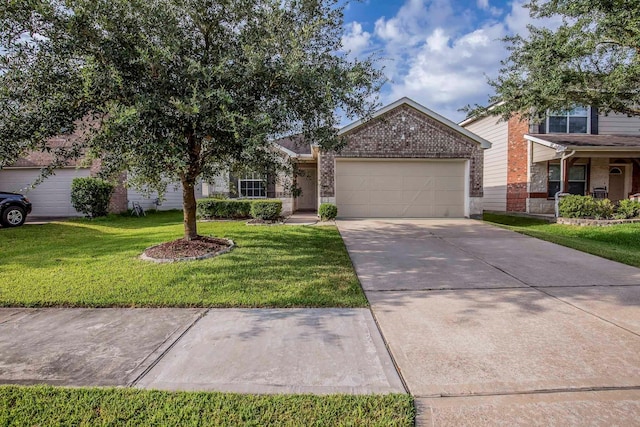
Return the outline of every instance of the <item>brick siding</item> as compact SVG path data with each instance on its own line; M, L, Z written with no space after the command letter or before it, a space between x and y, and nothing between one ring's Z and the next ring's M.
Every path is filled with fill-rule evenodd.
M402 105L346 133L347 145L339 152L322 152L319 168L321 182L320 197L335 197L335 158L385 158L470 159L470 197L483 197L483 150L477 142L407 105Z
M507 211L514 212L525 212L528 193L527 178L528 144L524 137L529 131L529 126L527 121L523 121L518 117L512 117L508 123L508 150L507 154L508 158L507 183Z

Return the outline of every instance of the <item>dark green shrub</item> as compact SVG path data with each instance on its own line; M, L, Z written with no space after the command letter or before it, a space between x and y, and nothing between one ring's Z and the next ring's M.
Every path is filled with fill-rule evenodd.
M618 219L627 219L634 218L640 216L640 202L628 199L620 201L616 211L615 217Z
M267 220L274 220L280 217L282 209L282 201L275 199L261 199L259 200L255 200L251 202L251 217L256 219Z
M560 199L559 204L559 213L561 217L572 218L584 218L593 217L596 207L596 201L591 196L569 195Z
M319 208L318 213L318 214L323 221L334 220L337 216L338 211L336 205L329 203L322 203Z
M613 217L614 211L614 206L609 199L601 199L596 201L594 210L593 215L595 219L609 219Z
M75 209L90 218L94 218L108 215L109 204L112 194L115 188L114 184L98 178L90 177L85 178L74 178L71 187L71 203Z
M197 200L197 213L199 217L207 219L242 219L250 217L251 203L249 200L226 199L210 198Z
M608 219L612 217L614 212L614 207L609 199L599 199L597 200L590 196L570 195L562 198L559 202L559 213L561 217L572 218L585 218Z

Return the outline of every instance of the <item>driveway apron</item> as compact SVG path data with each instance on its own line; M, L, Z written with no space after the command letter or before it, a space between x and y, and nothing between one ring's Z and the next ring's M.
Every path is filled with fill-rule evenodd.
M339 220L338 225L376 319L409 391L416 397L419 425L584 425L586 419L590 425L634 425L640 417L640 270L476 221L475 220Z

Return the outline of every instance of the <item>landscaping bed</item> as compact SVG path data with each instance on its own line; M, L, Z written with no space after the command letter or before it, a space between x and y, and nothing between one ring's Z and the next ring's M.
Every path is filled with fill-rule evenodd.
M92 220L78 219L41 225L26 225L20 228L0 230L0 273L0 306L136 307L365 307L367 303L340 235L335 227L272 226L268 227L247 227L244 221L207 222L198 224L199 235L231 239L236 245L230 253L199 261L158 264L140 260L139 256L146 248L181 237L184 231L182 211L152 213L144 217L116 216Z
M321 396L305 395L245 395L225 393L149 391L145 390L104 388L57 388L46 386L23 387L17 386L0 386L0 424L5 426L68 425L80 426L113 425L159 426L163 425L182 426L192 426L249 425L253 426L276 425L334 426L339 425L380 426L413 426L415 415L412 398L408 395L376 395L360 396L338 395Z
M633 266L640 267L640 223L619 224L614 227L586 226L567 225L558 223L552 224L544 220L519 216L504 214L485 213L483 217L484 221L527 235L623 263Z
M199 236L191 240L187 240L183 238L163 243L147 248L141 256L142 259L157 262L190 261L200 260L223 254L231 250L234 244L232 240L203 236Z
M582 218L568 218L560 217L555 220L559 224L582 226L597 226L599 227L626 224L640 223L640 218L628 219L604 219Z

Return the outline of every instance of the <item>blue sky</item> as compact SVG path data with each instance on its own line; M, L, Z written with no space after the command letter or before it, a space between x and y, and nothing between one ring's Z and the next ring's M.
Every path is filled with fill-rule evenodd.
M457 110L465 105L477 103L485 104L491 91L486 76L497 77L500 61L506 57L506 49L501 39L508 35L525 33L527 24L532 22L528 10L523 7L524 0L479 0L457 1L435 0L366 0L361 2L351 1L345 11L345 33L343 37L344 48L354 57L363 57L377 52L389 81L380 93L381 103L388 104L403 96L407 96L456 122L464 119L464 114Z

